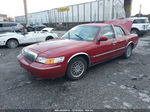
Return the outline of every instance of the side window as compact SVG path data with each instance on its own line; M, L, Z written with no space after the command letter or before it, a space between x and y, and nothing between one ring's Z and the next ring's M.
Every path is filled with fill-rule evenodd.
M146 19L146 23L149 23L149 21L150 20Z
M9 23L5 23L4 22L3 27L10 27L10 24Z
M133 23L138 23L138 21L136 20L134 20Z
M17 24L15 23L13 23L9 26L14 27L12 26L17 26Z
M132 22L138 24L142 23L145 23L147 21L144 19L136 19Z
M122 30L123 29L117 26L115 26L114 29L117 37L124 37L125 35L124 31Z
M114 38L114 34L113 30L111 26L108 26L104 27L104 28L101 33L100 36L104 36L110 38L108 39L113 39Z
M0 24L0 27L4 26L2 25L4 24Z
M123 38L125 35L125 33L121 27L120 29L122 33Z

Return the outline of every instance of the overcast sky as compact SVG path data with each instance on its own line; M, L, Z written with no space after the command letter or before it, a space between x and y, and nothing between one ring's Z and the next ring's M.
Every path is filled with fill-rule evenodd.
M46 10L59 7L65 6L73 4L81 3L91 1L95 1L93 0L27 0L28 7L28 11L29 13L31 12L35 12L39 11ZM23 1L24 0L0 0L0 13L7 14L9 16L13 17L15 16L19 16L24 14ZM150 1L148 0L133 0L132 13L132 15L134 15L139 12L140 3L141 5L142 3L142 13L147 14L149 14L150 12Z

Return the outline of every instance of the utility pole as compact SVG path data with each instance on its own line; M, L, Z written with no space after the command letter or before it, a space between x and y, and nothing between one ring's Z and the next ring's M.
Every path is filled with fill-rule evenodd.
M140 3L139 15L140 17L142 13L141 12L142 5Z
M28 24L28 18L27 5L27 1L25 0L23 0L24 4L24 8L25 18L25 23L27 27Z

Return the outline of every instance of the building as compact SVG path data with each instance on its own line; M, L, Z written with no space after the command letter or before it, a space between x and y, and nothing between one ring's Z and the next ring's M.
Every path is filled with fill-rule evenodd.
M4 14L0 14L0 21L5 21L5 20L7 17L8 16Z

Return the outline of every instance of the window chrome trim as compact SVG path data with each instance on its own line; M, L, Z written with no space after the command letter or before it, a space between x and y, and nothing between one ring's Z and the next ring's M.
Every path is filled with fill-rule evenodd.
M61 65L49 67L44 68L40 67L42 68L38 67L32 65L30 66L36 69L43 70L47 70L57 68L61 67Z
M93 56L93 58L99 57L104 55L112 53L126 48L127 47L123 47L119 48L115 50L113 50L103 53Z

